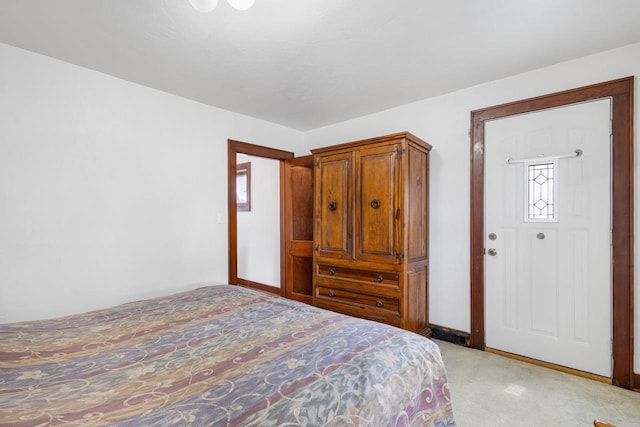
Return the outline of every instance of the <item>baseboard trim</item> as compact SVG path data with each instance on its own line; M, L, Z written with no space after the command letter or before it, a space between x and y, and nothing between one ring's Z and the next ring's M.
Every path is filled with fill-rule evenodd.
M243 279L237 278L237 284L241 286L277 295L282 296L282 292L280 288L275 287Z
M469 339L470 335L469 333L450 328L445 327L434 324L430 324L429 326L431 330L431 338L437 339L455 344L464 346L468 346Z
M516 360L551 369L562 372L597 381L608 384L612 384L612 378L605 377L587 372L558 365L519 355L487 347L484 351L491 353Z

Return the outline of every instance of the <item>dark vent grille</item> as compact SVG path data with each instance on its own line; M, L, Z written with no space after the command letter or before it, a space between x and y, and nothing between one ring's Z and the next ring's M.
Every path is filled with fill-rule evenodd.
M432 338L453 343L458 345L467 346L469 334L459 331L450 330L446 328L431 325L432 333Z

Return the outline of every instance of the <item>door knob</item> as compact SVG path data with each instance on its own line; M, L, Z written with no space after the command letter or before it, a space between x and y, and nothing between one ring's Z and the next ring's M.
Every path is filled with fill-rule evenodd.
M491 247L488 251L488 254L491 256L496 256L497 254L497 253L496 249L492 248Z

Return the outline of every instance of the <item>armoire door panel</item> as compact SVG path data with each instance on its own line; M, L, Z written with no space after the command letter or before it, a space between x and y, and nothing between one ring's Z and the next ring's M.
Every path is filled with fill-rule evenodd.
M407 185L408 191L408 228L413 231L407 235L408 256L409 262L415 262L427 258L428 226L427 222L428 216L428 160L427 153L415 147L409 146L408 179Z
M351 169L352 157L350 153L320 157L317 162L318 174L319 178L316 183L316 248L319 255L333 258L348 259L352 257L352 248L351 207Z
M355 163L357 168L356 179L356 234L356 259L366 261L392 263L396 260L395 242L397 199L400 195L396 194L395 187L398 179L397 150L397 145L388 145L386 146L360 150L356 152Z

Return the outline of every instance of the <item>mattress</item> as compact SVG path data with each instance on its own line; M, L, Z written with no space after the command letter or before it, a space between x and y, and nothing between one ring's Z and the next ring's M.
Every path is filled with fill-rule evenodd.
M0 325L0 424L20 426L45 425L105 425L138 426L199 425L230 426L455 426L445 368L437 345L422 336L383 324L346 316L268 294L236 286L220 285L61 318Z

